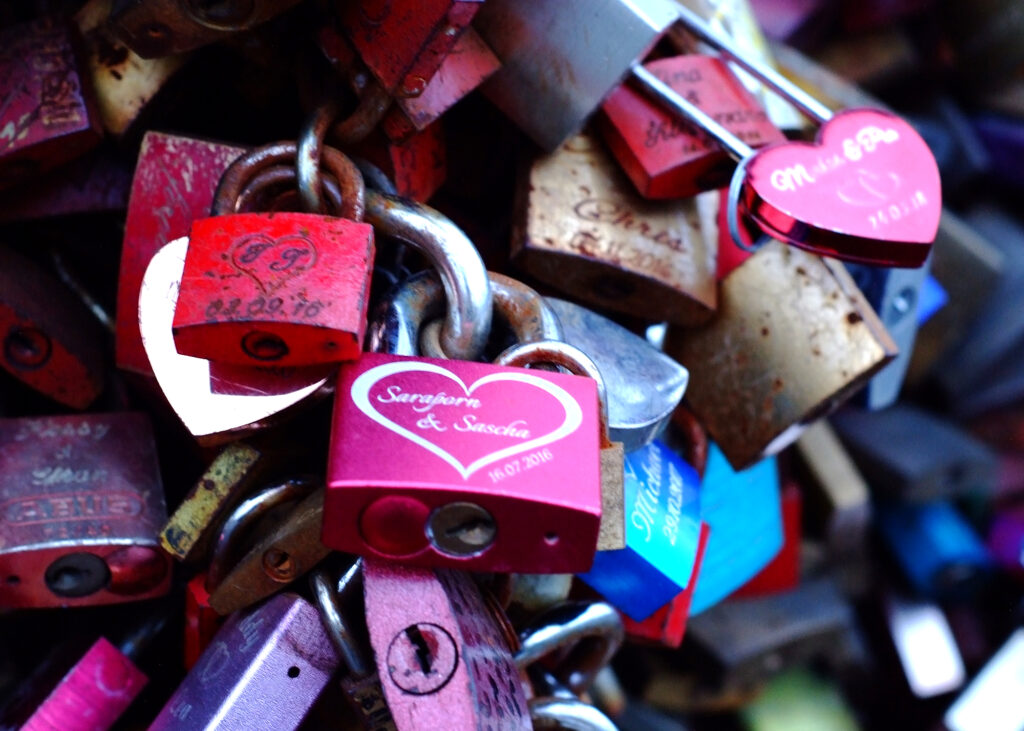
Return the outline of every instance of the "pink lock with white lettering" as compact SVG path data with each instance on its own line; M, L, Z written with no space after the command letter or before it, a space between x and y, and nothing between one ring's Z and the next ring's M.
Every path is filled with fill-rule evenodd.
M479 571L566 573L588 570L595 554L601 511L598 402L595 381L583 377L470 362L366 354L356 363L344 365L339 373L329 459L323 543L333 549L420 565L446 566Z

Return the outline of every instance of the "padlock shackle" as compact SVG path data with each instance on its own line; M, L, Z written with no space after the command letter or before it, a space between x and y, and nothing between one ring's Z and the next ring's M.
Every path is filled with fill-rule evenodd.
M592 378L596 383L598 392L601 445L602 449L610 447L611 443L608 430L608 408L607 393L604 380L596 363L580 349L565 342L549 340L517 344L507 349L494 360L495 364L504 366L519 367L544 363L562 366L575 375Z
M773 68L752 58L729 39L714 30L707 22L691 9L677 2L678 23L699 40L715 48L729 60L735 63L792 104L808 117L820 125L832 118L833 114L831 109L813 97Z
M279 506L298 500L307 494L314 485L312 479L296 478L263 489L239 503L223 522L214 543L207 572L206 588L210 593L219 585L231 568L227 563L234 557L237 541L260 519Z
M617 731L617 726L603 713L595 707L578 699L547 696L548 697L532 698L528 702L533 729L566 729L570 731Z
M514 656L517 665L522 671L550 654L573 647L589 639L592 645L577 668L557 668L552 674L574 693L579 694L585 691L601 668L605 667L624 641L624 627L620 616L614 608L603 602L567 602L542 613L520 632L521 650Z
M339 604L340 597L355 582L362 570L363 562L360 557L339 578L336 582L332 582L326 569L320 568L311 573L309 581L320 616L328 635L350 674L360 679L369 677L376 672L376 668L368 661L366 655L361 651L357 640L343 617Z

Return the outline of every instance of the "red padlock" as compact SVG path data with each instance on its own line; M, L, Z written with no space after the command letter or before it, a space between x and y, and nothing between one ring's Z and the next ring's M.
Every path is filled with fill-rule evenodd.
M482 4L483 0L361 0L344 4L340 19L342 29L366 65L387 92L396 97L412 97L420 95Z
M206 587L206 574L202 573L192 578L186 586L185 599L185 617L183 651L184 668L189 671L196 663L226 619L214 610L210 603L210 594Z
M115 360L119 368L152 377L153 371L142 343L139 314L139 297L146 268L158 250L173 240L186 235L193 221L208 215L217 184L228 165L244 152L244 148L198 139L148 131L143 140L136 165L126 219L117 295Z
M99 143L102 134L98 116L91 98L87 78L78 62L78 40L69 21L46 17L27 24L10 27L0 34L0 108L0 188L34 176L82 154Z
M725 151L714 141L689 124L680 120L630 86L622 84L612 92L602 106L601 127L605 139L619 163L641 194L648 198L680 198L727 185L735 167ZM731 71L722 58L695 54L661 59L646 64L645 68L752 148L785 141L784 135L773 125L755 97Z
M394 184L398 194L421 202L429 200L444 182L447 170L446 150L441 120L438 120L421 131L414 133L401 143L389 141L382 132L376 131L353 148L354 152L380 168Z
M181 354L240 365L304 365L353 359L361 352L374 250L372 226L360 222L364 206L362 176L347 157L328 147L323 156L343 190L342 218L304 213L259 213L220 215L234 211L247 179L267 165L266 151L260 148L240 158L224 173L212 211L213 216L193 223L173 325L175 344Z

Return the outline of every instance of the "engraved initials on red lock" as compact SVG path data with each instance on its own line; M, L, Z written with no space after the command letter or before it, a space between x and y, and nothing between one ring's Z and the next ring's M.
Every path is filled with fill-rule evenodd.
M499 571L568 572L575 566L590 567L595 549L601 512L596 385L590 378L459 361L408 358L368 353L355 365L343 367L339 375L329 464L323 542L331 548L366 555L401 559L406 563Z
M362 177L349 160L335 150L325 150L324 158L341 184L345 197L340 218L307 213L253 213L216 216L234 209L246 177L260 172L269 159L257 150L239 159L224 174L213 209L214 216L193 223L173 328L178 352L212 360L249 365L300 365L340 361L357 357L361 348L374 250L372 226L360 222L364 205Z

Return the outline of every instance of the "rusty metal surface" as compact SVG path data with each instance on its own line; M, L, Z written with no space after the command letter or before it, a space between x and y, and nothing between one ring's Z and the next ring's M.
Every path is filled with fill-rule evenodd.
M736 470L784 448L798 437L803 426L835 409L896 355L896 346L842 265L773 240L722 280L719 310L713 320L702 328L691 330L669 328L665 350L690 370L691 381L685 400Z
M151 428L147 417L139 412L0 420L0 533L0 607L77 606L114 603L158 596L167 592L170 584L170 559L158 550L156 536L166 517L162 487ZM111 578L104 587L85 596L59 596L51 590L45 576L52 563L60 557L79 553L92 554L106 563Z
M709 320L716 306L715 274L718 246L716 215L719 195L713 191L685 201L658 202L642 199L605 150L591 136L581 135L572 138L554 153L535 160L523 183L513 238L513 262L538 279L589 304L651 320L667 320L678 325L695 325Z
M624 452L622 443L614 443L600 451L601 468L601 477L602 511L597 546L598 551L623 549L626 545L624 497Z
M177 508L159 535L160 544L168 553L182 561L200 560L206 556L213 536L211 532L219 520L241 499L252 484L261 454L258 450L246 444L240 442L226 446L217 456Z

